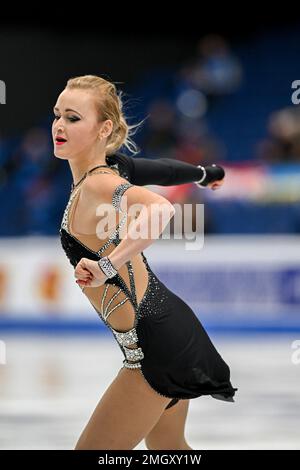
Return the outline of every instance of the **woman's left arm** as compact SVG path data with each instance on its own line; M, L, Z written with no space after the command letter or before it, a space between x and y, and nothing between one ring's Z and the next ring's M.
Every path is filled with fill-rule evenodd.
M221 186L225 175L224 169L220 166L215 164L206 166L197 165L193 165L189 163L169 158L164 158L154 159L138 157L137 158L128 156L118 152L116 154L108 157L110 163L118 163L121 171L126 173L129 181L133 184L141 186L155 184L165 186L177 185L194 182L200 187L208 187L212 189L216 189Z

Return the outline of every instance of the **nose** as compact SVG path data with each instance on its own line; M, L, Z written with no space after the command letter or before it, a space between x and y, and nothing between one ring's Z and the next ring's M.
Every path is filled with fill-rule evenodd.
M63 127L59 122L59 120L58 120L54 122L54 126L53 127L56 133L59 131L63 131Z

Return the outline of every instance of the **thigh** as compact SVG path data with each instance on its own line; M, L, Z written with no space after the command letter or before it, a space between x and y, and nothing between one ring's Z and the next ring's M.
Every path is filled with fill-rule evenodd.
M170 399L162 396L152 389L148 383L146 382L139 369L132 369L122 368L119 372L117 376L105 392L94 411L90 419L82 433L75 448L76 450L85 449L133 449L150 431L159 419Z
M163 412L158 421L145 438L146 447L150 450L172 450L185 448L186 444L185 437L185 426L189 405L189 400L181 400L177 404L168 409Z

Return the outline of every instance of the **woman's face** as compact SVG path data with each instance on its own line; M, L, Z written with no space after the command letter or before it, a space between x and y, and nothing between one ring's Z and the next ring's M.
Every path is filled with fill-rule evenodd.
M65 89L59 96L54 107L54 113L55 115L52 127L52 134L54 146L54 156L61 158L71 158L78 155L87 155L99 142L99 133L102 123L99 123L95 104L95 98L92 92L78 89ZM61 143L59 138L64 139Z

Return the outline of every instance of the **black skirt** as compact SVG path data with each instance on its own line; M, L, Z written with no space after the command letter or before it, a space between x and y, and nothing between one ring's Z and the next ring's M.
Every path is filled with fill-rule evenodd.
M233 388L230 379L230 369L216 349L198 318L190 307L179 297L161 282L145 260L150 277L146 293L139 307L135 326L140 345L144 354L144 358L140 360L141 368L144 377L154 390L162 395L175 399L189 399L198 397L202 395L210 395L214 398L234 402L233 397L237 388Z

